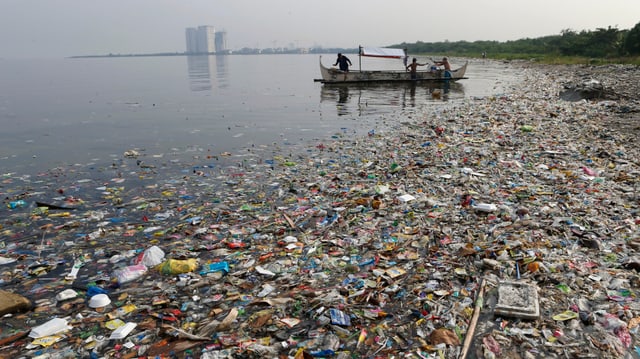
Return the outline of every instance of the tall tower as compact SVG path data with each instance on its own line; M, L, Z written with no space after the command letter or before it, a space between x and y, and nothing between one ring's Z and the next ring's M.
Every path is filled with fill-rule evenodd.
M226 31L222 30L224 31L216 32L215 35L215 49L216 53L224 53L228 50L227 49Z
M215 45L215 36L216 34L214 26L199 26L196 28L185 28L186 46L186 52L189 54L204 54L215 53L216 50Z
M198 53L215 53L215 28L212 26L203 26L198 27L197 35Z
M197 29L195 28L186 28L185 30L186 44L186 53L189 54L193 54L198 53L197 40Z

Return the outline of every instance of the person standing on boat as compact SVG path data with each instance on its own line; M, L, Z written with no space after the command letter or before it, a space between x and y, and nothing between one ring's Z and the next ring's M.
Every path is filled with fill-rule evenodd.
M347 72L349 71L349 66L353 65L352 64L350 60L345 56L340 53L338 53L336 62L333 66L339 65L339 69L342 71Z
M417 67L426 65L427 64L422 64L417 62L417 58L413 58L412 63L408 65L407 65L406 69L409 70L412 81L417 79Z
M451 71L451 66L449 62L448 61L447 57L443 57L442 61L435 61L435 65L438 66L444 66L444 69L448 71Z
M443 75L444 79L448 79L452 77L451 70L451 66L449 62L448 61L447 57L443 57L442 61L434 61L435 65L440 66L444 66L444 71Z

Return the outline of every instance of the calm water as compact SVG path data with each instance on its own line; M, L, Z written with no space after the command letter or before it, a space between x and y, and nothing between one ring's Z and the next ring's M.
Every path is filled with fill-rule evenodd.
M450 85L420 85L332 86L312 81L320 76L317 55L232 55L227 56L159 57L36 60L0 60L0 122L2 126L0 149L0 173L31 172L71 164L106 163L122 157L123 152L135 148L152 158L175 159L229 152L276 143L282 146L302 143L340 132L359 132L369 130L381 117L402 111L415 111L424 106L444 106L473 97L481 97L499 94L517 79L515 70L504 64L476 60L469 63L467 79ZM362 63L364 68L395 66L401 68L401 64L369 60ZM446 93L438 99L432 96L433 86ZM334 54L321 57L325 65L333 64ZM464 59L453 59L454 66L461 65ZM351 55L354 67L358 67L357 56Z

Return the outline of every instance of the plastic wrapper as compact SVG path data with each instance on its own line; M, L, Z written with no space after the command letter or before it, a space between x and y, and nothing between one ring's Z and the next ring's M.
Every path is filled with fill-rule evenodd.
M157 268L159 272L166 275L170 275L187 273L192 272L196 270L198 266L198 262L196 258L191 258L185 260L169 259L160 264Z

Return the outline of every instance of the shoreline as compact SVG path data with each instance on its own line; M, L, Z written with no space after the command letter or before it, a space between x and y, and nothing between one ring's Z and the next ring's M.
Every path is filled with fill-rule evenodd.
M64 288L84 288L90 282L107 291L116 305L133 304L138 308L122 319L136 323L150 346L145 356L164 349L153 345L167 339L171 345L223 349L226 353L294 355L303 344L306 352L331 351L386 356L413 353L457 358L467 332L476 330L470 349L480 358L489 351L503 357L618 356L634 349L640 306L635 292L640 284L640 255L637 176L640 172L637 147L638 91L626 80L638 78L638 68L618 72L618 77L606 75L619 67L599 68L523 64L525 79L501 95L467 101L444 108L428 108L386 116L374 133L363 137L339 136L296 153L273 148L273 159L251 158L220 170L204 169L156 182L154 170L136 167L134 157L127 158L109 183L59 181L28 182L5 194L5 204L52 200L77 210L42 209L31 205L7 209L0 257L17 260L3 265L2 290L17 292L36 303L34 310L10 317L11 325L26 330L46 320L42 313L70 318L71 330L58 340L78 353L91 351L75 339L92 324L110 321L105 315L88 307L84 298L63 302L52 298ZM164 275L150 267L141 280L113 285L114 269L130 265L135 255L154 245L160 247L169 259L197 259L198 269ZM500 285L507 280L529 285L539 294L540 314L534 321L492 315ZM558 99L564 83L583 79L596 76L617 99L568 102ZM205 341L188 340L187 334L161 329L159 317L179 308L183 314L171 314L192 335L211 338ZM487 288L477 328L469 327L472 306L484 282ZM55 347L27 349L28 343L9 342L9 353L55 352ZM109 341L97 351L103 355L133 353ZM229 272L200 273L202 265L228 263ZM75 259L83 259L77 281L64 280ZM109 336L110 331L101 326L94 335ZM216 327L216 340L204 329ZM573 310L577 317L559 316ZM96 201L82 200L90 192Z

